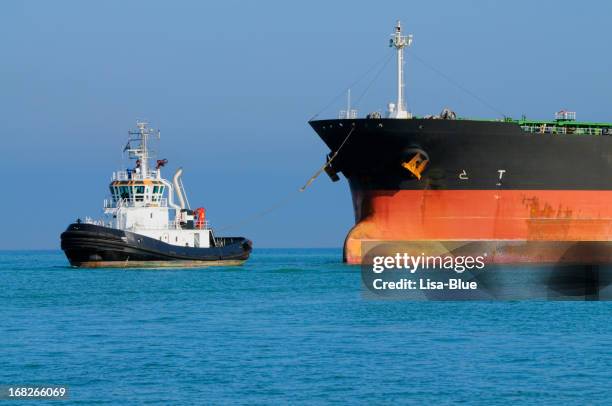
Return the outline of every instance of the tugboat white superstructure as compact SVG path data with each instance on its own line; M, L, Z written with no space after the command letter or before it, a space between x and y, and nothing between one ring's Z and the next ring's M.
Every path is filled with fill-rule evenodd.
M242 237L216 237L206 220L204 208L191 209L181 181L182 169L178 169L171 183L162 177L161 170L168 161L164 159L156 159L154 169L150 165L152 159L149 143L151 136L159 137L159 132L148 128L146 122L137 122L138 130L130 133L130 138L124 150L135 163L135 167L113 173L110 188L110 198L104 201L104 210L108 220L95 221L88 219L71 224L61 236L61 246L72 265L79 267L148 267L230 265L237 265L249 258L252 242ZM178 201L174 200L175 193Z

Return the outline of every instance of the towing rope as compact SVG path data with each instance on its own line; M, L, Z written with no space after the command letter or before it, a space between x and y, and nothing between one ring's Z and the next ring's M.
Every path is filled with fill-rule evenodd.
M225 227L221 228L217 231L221 232L226 230L235 228L239 226L243 226L251 223L255 221L288 204L293 199L298 196L293 190L286 196L267 208L245 218L235 223Z
M235 223L217 230L221 232L230 229L249 224L285 206L299 195L294 190L274 204L262 210ZM305 185L298 190L300 193L304 192L325 169L327 167L331 164L355 130L353 126L338 148L321 168L307 181Z

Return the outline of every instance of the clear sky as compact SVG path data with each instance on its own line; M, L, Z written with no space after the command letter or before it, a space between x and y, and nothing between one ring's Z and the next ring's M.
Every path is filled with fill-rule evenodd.
M224 228L275 204L297 190L320 167L328 151L308 125L308 119L389 52L388 38L398 17L415 39L406 61L408 108L418 115L435 114L448 105L461 116L495 118L499 111L514 117L551 118L561 107L578 111L578 119L612 121L612 55L610 51L612 4L604 1L302 1L55 1L2 1L0 5L0 144L3 187L0 249L59 248L59 233L78 216L99 216L112 170L119 169L127 132L142 117L161 130L160 156L169 160L168 178L179 165L185 169L184 182L192 206L205 206L214 227ZM340 247L354 219L346 180L333 184L324 174L304 193L262 218L223 233L248 236L260 247ZM394 98L394 64L390 62L356 107L361 115L382 109ZM342 97L321 115L334 118L345 102ZM366 89L376 71L353 88L355 99ZM460 87L487 101L488 107ZM427 66L444 73L452 83Z

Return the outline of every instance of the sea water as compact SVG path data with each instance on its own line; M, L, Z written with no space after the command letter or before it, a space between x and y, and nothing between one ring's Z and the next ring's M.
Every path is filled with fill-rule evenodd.
M341 249L271 250L257 249L243 267L195 269L71 269L61 251L0 252L0 385L22 385L51 384L68 386L70 403L91 404L155 403L160 404L290 404L342 403L381 404L389 403L440 404L460 402L467 404L609 404L612 396L612 304L608 302L481 302L382 301L367 299L362 295L360 269L341 264Z

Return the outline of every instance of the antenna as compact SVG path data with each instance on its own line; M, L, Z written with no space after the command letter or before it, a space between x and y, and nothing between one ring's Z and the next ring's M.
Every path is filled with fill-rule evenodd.
M351 107L351 90L352 89L348 88L347 95L347 116L346 118L348 119L350 115Z
M403 70L404 60L404 48L411 46L413 39L412 33L404 37L402 34L400 21L398 19L395 31L392 35L388 46L396 48L397 52L397 102L394 106L391 102L389 105L389 118L412 118L412 116L406 109L404 95L404 74Z
M357 110L353 109L351 109L351 90L352 89L348 88L347 95L347 109L345 110L341 110L339 114L339 119L353 119L357 117Z
M160 136L160 132L154 129L148 128L148 122L139 120L135 123L138 129L137 131L127 131L131 138L130 138L124 150L127 151L132 158L136 158L140 168L140 172L144 178L149 176L149 160L151 157L148 147L148 139L151 135L156 136L159 140ZM132 141L136 141L139 145L132 145Z

